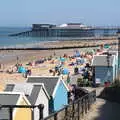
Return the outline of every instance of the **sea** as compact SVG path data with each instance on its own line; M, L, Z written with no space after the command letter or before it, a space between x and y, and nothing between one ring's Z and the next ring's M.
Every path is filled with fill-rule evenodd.
M23 48L28 47L37 47L38 43L40 43L50 41L55 42L53 41L68 40L71 38L49 38L47 37L48 38L36 37L26 37L16 36L12 37L14 36L8 36L15 33L18 33L28 31L32 29L29 27L26 28L22 27L0 27L0 48L5 48L10 47L10 48L25 47ZM97 36L101 36L103 33L103 31L98 30L96 31L95 31ZM114 30L110 31L110 33L114 33L118 31L112 31ZM72 38L71 39L75 40L80 38Z
M23 47L29 44L33 44L37 42L39 38L25 37L13 36L15 37L9 36L9 35L22 32L27 31L32 29L30 28L16 27L0 27L0 48L14 47L18 47L22 46L20 47L24 46Z

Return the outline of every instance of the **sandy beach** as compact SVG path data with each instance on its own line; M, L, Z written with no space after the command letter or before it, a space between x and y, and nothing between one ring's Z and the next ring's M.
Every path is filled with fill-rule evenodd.
M1 65L0 74L0 90L3 90L6 84L11 83L25 82L26 78L23 77L23 74L17 73L8 74L6 71L12 67L17 63L19 63L23 65L23 66L28 68L31 69L32 73L32 75L37 75L35 76L41 75L39 76L44 76L49 75L49 76L53 75L49 73L49 70L55 67L56 64L58 64L58 60L57 59L65 54L69 55L67 56L71 56L75 53L73 52L77 49L61 49L59 50L1 50L0 53L0 61ZM79 45L83 46L87 44L88 45L94 44L99 45L105 43L103 44L113 43L117 41L115 40L109 40L111 41L105 40L101 40L103 41L96 41L98 42L92 41L87 41L83 42L79 41L69 41L55 42L49 43L49 42L44 44L44 47L50 46L48 47L54 46L55 47L59 47L64 45L65 46L72 46ZM54 62L55 63L50 63L53 61L45 61L44 63L40 64L37 66L31 66L25 65L29 62L33 62L42 58L42 57L47 58L50 56L53 56ZM72 74L73 72L74 67L68 66L68 63L72 62L68 60L67 60L65 64L65 68L66 66L70 71ZM89 48L85 47L87 48L80 48L78 49L80 52L84 52L92 50L94 48Z

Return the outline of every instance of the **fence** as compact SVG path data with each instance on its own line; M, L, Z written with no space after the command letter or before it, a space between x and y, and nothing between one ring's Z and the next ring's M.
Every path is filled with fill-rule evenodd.
M96 100L96 91L92 91L92 92L87 94L81 98L76 101L75 101L72 103L66 106L62 109L52 114L46 118L43 119L46 120L80 120L84 115L85 114L88 112L91 106Z
M44 118L44 120L79 120L83 117L85 113L87 113L91 106L96 100L96 91L93 91L89 93L75 101L66 106L60 110L52 114L46 118ZM21 108L29 108L33 109L31 111L31 116L30 116L32 120L34 120L34 110L37 108L39 111L38 117L37 115L38 120L43 120L43 112L44 107L41 103L40 105L0 105L0 110L4 110L7 109L8 111L8 116L9 120L13 120L14 119L13 117L13 113L14 109ZM2 119L1 118L0 116L0 119L1 120L4 120Z
M13 116L14 109L20 109L25 108L26 109L31 108L32 109L31 112L31 116L28 117L31 118L33 120L34 120L34 109L36 109L36 107L39 111L39 117L38 115L39 119L39 120L43 120L43 108L44 108L43 104L38 104L40 105L0 105L0 110L3 110L3 112L6 108L8 112L4 111L7 112L3 114L5 115L8 115L7 119L4 120L13 120L14 119ZM2 119L0 115L0 120L3 120L3 117ZM7 114L7 113L8 113L9 114Z

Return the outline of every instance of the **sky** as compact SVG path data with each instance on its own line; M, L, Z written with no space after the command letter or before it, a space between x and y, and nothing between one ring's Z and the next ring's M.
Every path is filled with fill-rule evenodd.
M120 0L0 0L0 26L24 26L22 27L30 26L34 23L42 23L59 24L73 22L82 23L87 25L104 26L120 26Z

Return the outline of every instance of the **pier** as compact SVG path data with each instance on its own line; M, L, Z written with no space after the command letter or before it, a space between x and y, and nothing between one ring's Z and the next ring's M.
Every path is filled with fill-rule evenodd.
M11 34L8 36L23 36L27 37L32 35L32 31L30 30L30 31L21 32L19 33Z
M13 34L8 35L11 36L15 36L32 37L41 37L45 38L50 37L62 37L60 38L64 37L68 38L75 37L86 37L103 36L111 36L116 35L116 33L120 28L119 26L112 27L106 26L108 27L104 27L98 26L100 27L96 27L92 26L94 27L84 25L80 23L67 23L69 24L64 24L59 26L50 24L33 24L31 30L19 33Z

